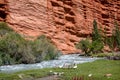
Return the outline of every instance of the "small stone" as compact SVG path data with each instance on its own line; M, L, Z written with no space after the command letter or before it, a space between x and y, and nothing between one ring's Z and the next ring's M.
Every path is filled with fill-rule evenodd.
M106 74L103 76L107 77L111 77L113 75L111 74Z

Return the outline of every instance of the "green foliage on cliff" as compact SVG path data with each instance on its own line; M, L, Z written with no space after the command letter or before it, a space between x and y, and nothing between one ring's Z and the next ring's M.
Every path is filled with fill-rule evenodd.
M46 60L55 59L55 58L57 55L58 51L57 49L46 36L43 36L43 35L38 38L37 39L33 41L27 40L17 33L12 30L8 25L2 22L1 24L0 22L0 65L16 64L19 63L32 63L39 62L43 60Z
M114 27L112 34L112 36L108 37L106 35L105 40L105 44L108 45L111 50L114 51L115 48L118 48L120 51L120 27L119 29L118 24L119 23L115 22Z
M116 50L114 49L116 48L120 50L120 30L118 26L118 24L119 23L115 22L115 29L113 31L112 36L106 36L106 33L99 29L97 25L97 23L94 19L93 24L92 39L91 40L89 39L82 40L78 43L77 43L76 47L79 49L80 49L84 52L85 52L86 55L90 55L92 53L97 53L101 52L105 45L106 46L107 44L111 50L112 51Z
M92 36L92 40L95 41L101 41L102 39L102 35L101 37L100 30L99 31L98 26L96 20L94 20L93 23L93 27Z
M115 45L115 37L112 35L111 37L107 37L106 40L106 45L108 45L111 50L114 51Z
M97 23L94 19L93 24L93 29L92 36L92 40L88 39L82 40L77 44L76 43L76 48L80 49L84 52L86 53L84 54L88 56L92 53L96 53L101 52L103 48L102 35L101 36L100 31L97 26Z
M101 51L103 48L103 44L101 42L97 41L90 41L90 39L84 39L86 40L81 40L77 45L76 43L76 48L80 49L84 52L85 52L86 57L87 56L90 56L91 54L101 52Z
M117 45L117 46L120 50L120 27L119 29L118 24L119 23L115 22L115 38Z

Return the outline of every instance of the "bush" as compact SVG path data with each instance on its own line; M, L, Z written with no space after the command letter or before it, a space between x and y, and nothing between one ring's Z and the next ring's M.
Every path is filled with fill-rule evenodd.
M86 53L84 54L88 56L91 55L91 53L97 53L102 51L103 47L103 45L104 45L102 41L102 37L99 30L98 31L97 23L94 19L93 24L93 28L92 37L92 41L88 40L90 39L81 40L76 46L77 48L82 50L82 51Z
M9 32L10 32L14 31L9 27L8 26L5 22L0 22L0 36L2 36Z
M102 42L100 41L95 40L97 41L92 41L92 43L91 52L94 53L102 52L103 47L104 47Z
M81 40L76 46L77 48L83 50L81 51L85 52L86 57L87 56L91 56L89 55L96 53L101 52L103 48L103 44L98 41L92 41L91 43L89 39L84 39L86 40Z
M57 49L46 36L42 35L39 37L34 41L33 50L35 54L33 54L37 57L37 61L46 60L55 59L58 53L59 53Z
M114 36L115 34L115 38L117 45L117 46L120 50L120 28L118 26L117 22L115 22L115 32Z
M43 35L37 38L36 40L32 41L24 39L24 37L23 37L9 28L8 27L5 23L2 23L2 25L0 25L0 33L2 33L0 38L0 65L16 64L17 63L27 63L25 64L39 62L43 60L46 60L55 59L55 56L56 58L58 52L57 48L53 45L49 39L47 39L47 37ZM3 35L4 30L5 32Z
M92 54L93 57L103 57L116 56L120 56L120 54L112 53L101 53L97 54Z
M11 58L9 54L4 54L0 52L0 65L6 64L5 65L11 64L15 64L14 59Z
M91 42L87 39L85 40L81 40L77 45L76 43L76 48L80 49L84 52L85 52L86 57L87 56L90 55L91 49L90 51L91 47Z
M112 35L111 37L107 37L106 39L106 43L112 51L114 50L115 46L115 37Z
M5 54L10 55L11 58L14 58L14 60L20 63L33 63L34 61L34 56L32 56L31 51L32 53L32 49L30 49L30 47L27 43L27 41L18 34L14 32L12 32L6 35L0 39L0 50L3 54L7 55Z
M112 33L112 36L108 37L106 35L105 40L105 44L109 46L109 48L113 51L116 49L114 48L119 48L120 51L120 30L118 26L117 22L115 22L115 28Z
M99 30L97 24L96 20L94 20L93 22L93 26L92 37L93 42L94 41L98 40L96 41L101 41L102 39L102 35L100 33L101 30Z
M2 53L9 54L11 58L14 58L17 64L18 63L32 63L39 62L43 60L46 60L55 59L56 55L57 55L58 51L54 45L53 46L51 42L50 44L50 42L46 37L43 39L39 38L34 41L28 41L23 38L22 38L19 34L12 32L6 35L2 38L0 40L0 51L2 51Z

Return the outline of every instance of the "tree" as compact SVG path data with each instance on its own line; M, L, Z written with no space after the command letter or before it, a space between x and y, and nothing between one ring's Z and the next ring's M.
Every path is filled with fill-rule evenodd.
M91 51L94 53L96 53L102 50L104 45L103 46L102 35L102 30L100 28L99 30L97 24L96 20L93 21L93 25L92 38L92 46Z
M90 51L91 47L91 43L90 43L89 39L84 39L86 40L81 40L77 45L76 43L76 48L79 49L81 49L84 53L85 51L85 55L88 56L90 55L91 49Z
M97 40L100 41L102 40L101 37L100 31L99 31L96 20L94 20L93 23L93 27L92 36L92 40L95 41Z
M94 19L93 24L93 28L92 37L92 41L90 41L90 39L81 40L77 45L76 43L76 48L80 49L84 52L86 53L84 54L88 56L91 55L91 53L97 53L101 51L102 51L103 47L102 37L100 33L101 29L100 32L97 26L97 23Z
M119 48L120 50L120 30L118 26L118 24L115 20L114 28L115 26L115 29L113 29L112 36L108 37L106 37L105 41L106 39L106 43L113 52L115 48Z
M115 35L114 33L116 42L118 48L120 49L120 30L118 26L118 24L115 20Z

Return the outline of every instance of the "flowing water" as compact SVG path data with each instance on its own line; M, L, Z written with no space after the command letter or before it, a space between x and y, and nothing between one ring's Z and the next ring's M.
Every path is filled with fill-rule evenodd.
M37 69L48 68L52 68L61 66L65 64L73 64L74 63L79 64L87 62L91 62L96 60L100 58L94 58L86 57L82 57L77 54L73 54L71 55L63 55L61 56L56 60L43 61L39 63L31 64L25 64L11 65L0 66L0 72L14 72L24 70Z

